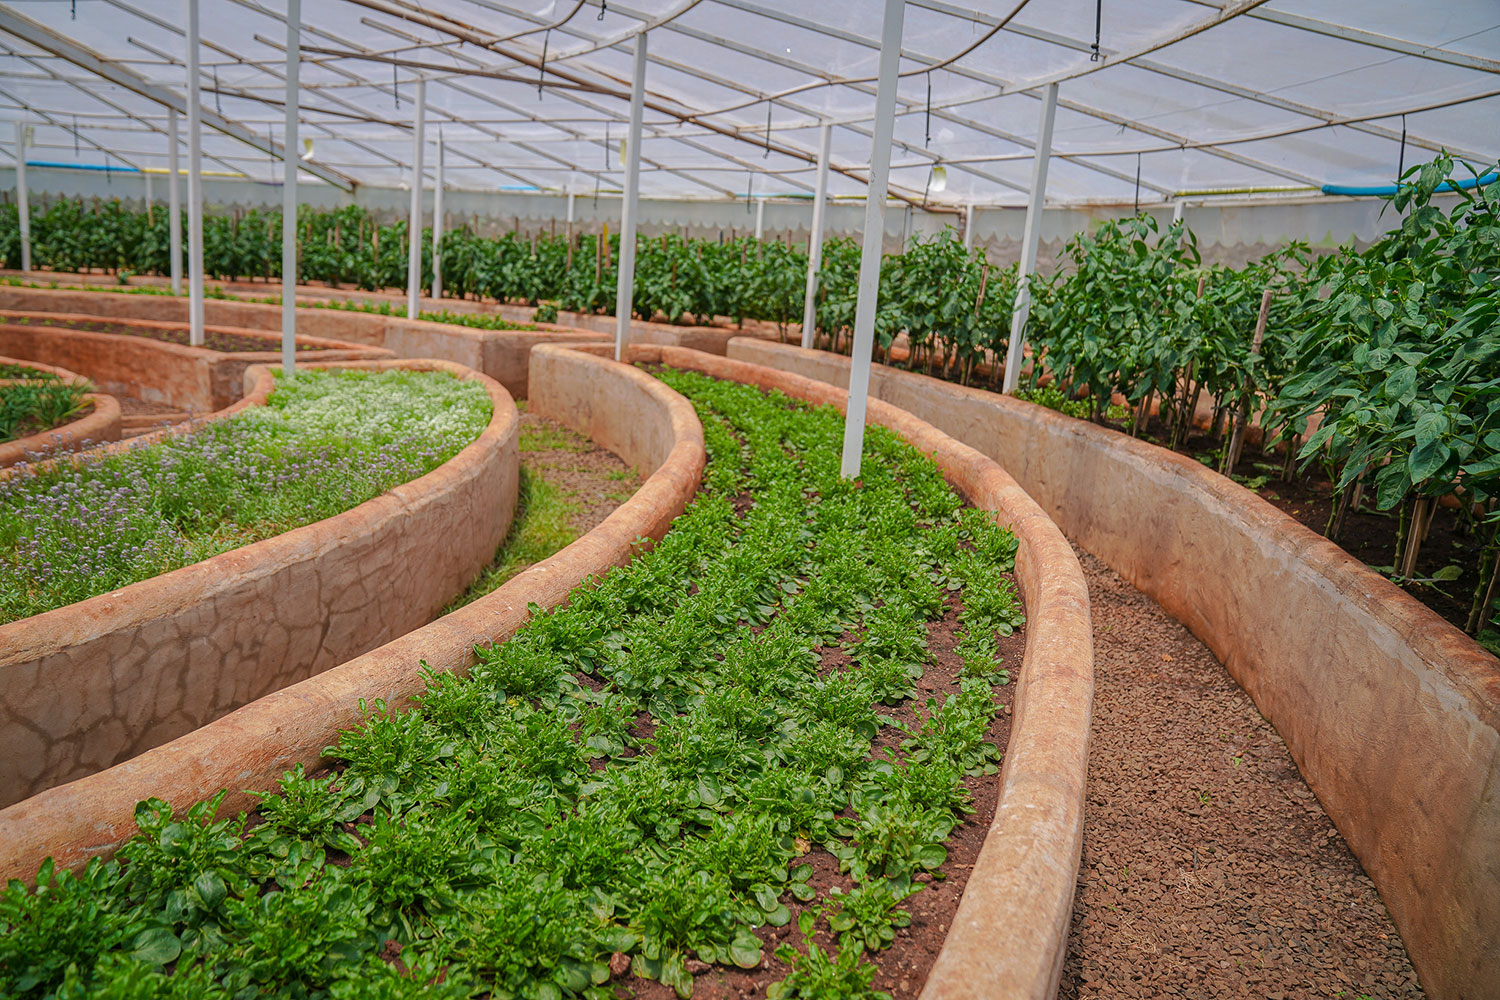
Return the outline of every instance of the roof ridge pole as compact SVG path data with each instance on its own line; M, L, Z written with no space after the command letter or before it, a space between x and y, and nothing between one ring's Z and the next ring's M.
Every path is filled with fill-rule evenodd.
M425 139L425 78L418 77L416 81L414 115L410 214L408 232L408 319L417 319L420 312L421 272L422 256L423 162Z
M860 470L869 387L879 280L881 270L898 70L904 17L904 0L885 0L874 120L872 134L872 149L854 331L841 467L843 478L857 478Z
M15 125L16 157L15 175L17 190L17 201L21 248L21 271L28 274L31 270L31 237L29 211L29 202L26 175L26 125L24 120L18 120Z
M186 107L188 124L189 296L189 345L201 346L204 341L203 204L201 150L200 63L199 40L199 0L186 0L186 68L188 77Z
M169 245L170 261L169 270L172 294L179 297L182 292L182 245L180 192L179 145L178 118L176 110L168 107L168 128L169 212Z
M1033 167L1032 181L1024 230L1022 249L1011 329L1004 369L1003 392L1011 395L1017 388L1024 359L1024 331L1031 305L1030 280L1035 271L1053 132L1059 85L1055 82L1046 86L1042 103Z
M298 224L298 141L300 82L300 22L301 0L288 0L286 19L285 121L283 141L284 163L282 237L282 373L286 378L295 375L296 325L296 293L299 274L298 269L297 238Z
M443 233L444 215L443 197L445 184L444 168L445 164L445 147L440 126L438 135L433 210L432 257L433 277L431 291L431 297L436 300L442 298L441 250L440 246Z
M636 34L633 68L625 180L623 196L617 283L615 360L625 360L633 305L641 143L645 78L647 63L647 33Z
M816 326L816 296L819 272L821 267L825 220L825 209L831 140L831 125L825 121L819 128L819 147L816 182L809 239L809 250L804 314L801 335L801 347L812 349Z

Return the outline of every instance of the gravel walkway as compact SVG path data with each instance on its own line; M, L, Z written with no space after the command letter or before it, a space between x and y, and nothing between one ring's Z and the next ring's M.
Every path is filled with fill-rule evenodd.
M1089 583L1094 625L1096 692L1082 866L1060 996L1066 1000L1121 997L1344 998L1348 1000L1423 996L1404 948L1376 890L1298 773L1285 744L1206 647L1158 606L1091 555L1078 551Z

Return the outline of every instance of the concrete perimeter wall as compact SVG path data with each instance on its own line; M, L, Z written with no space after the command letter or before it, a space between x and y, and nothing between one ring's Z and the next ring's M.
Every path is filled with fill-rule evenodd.
M871 394L910 411L999 461L1042 506L1069 537L1107 562L1206 642L1285 739L1304 776L1382 893L1429 995L1437 1000L1500 997L1500 662L1434 613L1359 562L1242 487L1183 456L1012 398L878 366L872 371ZM735 340L729 355L846 387L848 358L750 340Z

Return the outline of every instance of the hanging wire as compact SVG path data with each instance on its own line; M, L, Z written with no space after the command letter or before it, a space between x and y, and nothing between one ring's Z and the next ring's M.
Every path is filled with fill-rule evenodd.
M1103 0L1096 0L1096 16L1095 39L1091 46L1090 62L1097 62L1101 60L1100 41L1102 26L1102 4Z
M216 111L222 116L222 109L220 87L217 66L214 67L214 80L215 102Z
M544 44L539 65L539 73L537 89L538 98L541 99L543 95L543 82L545 74L545 67L550 41L550 30L549 28L544 36Z
M611 165L610 156L610 123L606 120L606 129L604 149L604 169L609 170Z
M1141 153L1137 152L1137 167L1135 181L1134 206L1134 214L1139 214L1139 203L1141 176Z
M1404 160L1407 138L1406 115L1401 116L1402 124L1397 176L1398 180L1404 175Z
M392 65L393 89L394 106L396 110L400 110L399 82L398 67L394 62Z
M600 9L596 19L598 21L603 21L607 10L607 0L600 0Z
M75 158L80 157L80 141L78 129L77 117L76 112L73 116L73 126L72 130L75 146Z
M768 102L767 109L767 117L765 141L765 150L763 154L763 159L768 158L771 150L772 110L774 106L774 102Z
M932 109L932 86L931 73L926 74L926 108L924 132L924 147L930 144L931 133L930 129Z
M71 19L76 21L77 17L77 0L72 0L71 7Z

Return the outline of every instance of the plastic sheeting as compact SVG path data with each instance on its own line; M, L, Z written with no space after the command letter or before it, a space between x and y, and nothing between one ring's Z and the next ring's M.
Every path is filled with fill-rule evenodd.
M1500 159L1500 6L1493 1L1307 0L908 0L891 175L893 196L934 206L1024 204L1042 83L1061 83L1048 202L1142 204L1260 190L1300 197L1326 186L1389 185L1399 169L1447 149L1481 169ZM867 175L881 6L876 0L812 4L797 0L421 0L318 0L303 5L302 136L313 140L305 162L338 184L408 185L414 77L427 77L428 137L446 143L448 185L473 190L609 192L620 189L633 34L651 32L641 190L645 198L724 199L811 194L819 121L833 122L831 196L862 196ZM164 171L167 159L165 92L181 97L185 89L183 0L36 0L0 5L0 116L33 125L29 162ZM284 6L269 0L201 0L204 111L241 128L240 138L204 128L205 170L274 182L282 123Z

